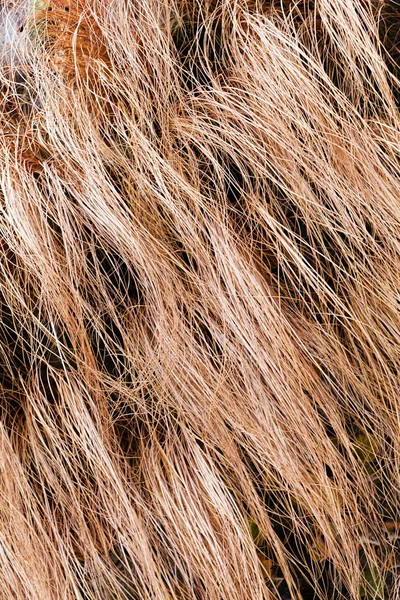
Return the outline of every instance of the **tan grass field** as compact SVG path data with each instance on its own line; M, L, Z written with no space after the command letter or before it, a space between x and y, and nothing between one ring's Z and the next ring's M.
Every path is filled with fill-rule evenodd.
M0 7L0 600L398 600L400 596L400 90L400 6L393 0L322 0L273 3L259 0L2 0Z

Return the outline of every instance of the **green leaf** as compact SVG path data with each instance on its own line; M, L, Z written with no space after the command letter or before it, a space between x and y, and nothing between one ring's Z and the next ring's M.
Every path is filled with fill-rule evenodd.
M249 524L252 537L253 541L257 546L260 542L262 537L258 526L254 520L250 517L249 520Z
M366 568L363 573L363 582L360 587L360 597L366 600L384 600L384 583L376 566L371 568Z
M374 461L376 457L378 446L376 439L370 435L362 434L356 437L354 448L356 453L363 463L370 463Z

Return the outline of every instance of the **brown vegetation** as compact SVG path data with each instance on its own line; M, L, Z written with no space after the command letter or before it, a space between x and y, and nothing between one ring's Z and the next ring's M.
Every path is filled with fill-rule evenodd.
M2 38L0 135L0 367L0 598L22 600L257 600L273 598L399 598L400 380L400 221L399 8L393 3L345 0L272 4L256 0L54 0L27 3L3 2L0 32Z

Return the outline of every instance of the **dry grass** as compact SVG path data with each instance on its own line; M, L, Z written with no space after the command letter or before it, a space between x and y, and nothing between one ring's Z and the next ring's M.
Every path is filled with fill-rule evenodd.
M23 600L260 600L266 598L400 598L398 567L400 431L400 213L398 72L400 13L395 4L355 0L324 0L273 5L259 0L54 0L24 4L3 2L1 22L0 200L1 387L0 598Z

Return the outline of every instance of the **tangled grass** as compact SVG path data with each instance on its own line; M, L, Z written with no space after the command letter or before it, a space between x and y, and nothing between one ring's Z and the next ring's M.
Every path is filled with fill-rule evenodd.
M400 7L390 0L327 0L272 3L260 0L48 0L3 2L0 21L1 62L0 161L0 444L0 598L6 600L128 600L400 599L400 470L400 154L399 73Z

